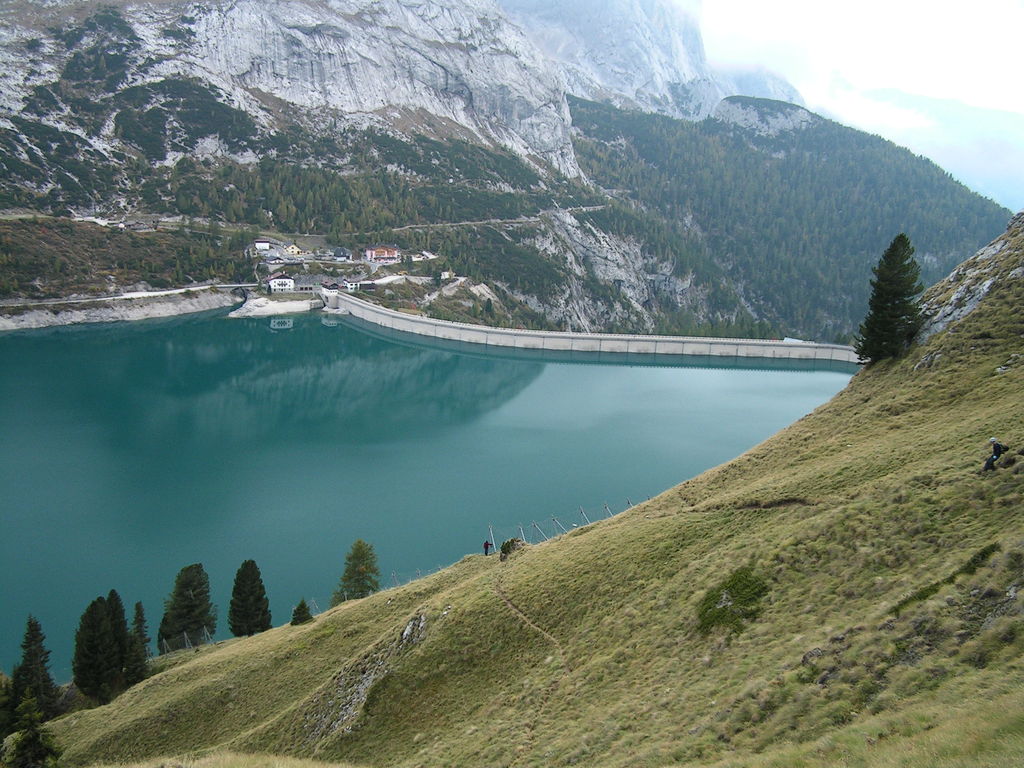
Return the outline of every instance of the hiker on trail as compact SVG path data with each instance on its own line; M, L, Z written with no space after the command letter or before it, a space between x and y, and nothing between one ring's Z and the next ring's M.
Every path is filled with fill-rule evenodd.
M489 540L485 540L483 544L484 552L485 556L489 555L490 550L493 546Z
M986 461L983 468L983 471L994 471L996 461L1005 453L1009 450L1008 446L1004 446L998 442L995 437L991 437L989 442L991 446L992 454Z

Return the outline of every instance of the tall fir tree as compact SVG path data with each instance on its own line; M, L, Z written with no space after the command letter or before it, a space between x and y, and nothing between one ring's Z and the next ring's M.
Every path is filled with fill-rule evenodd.
M271 628L271 614L269 608L269 603L259 569L254 560L249 559L243 562L236 573L228 615L229 628L235 636L253 635Z
M42 727L44 716L35 698L27 693L16 708L15 730L19 732L11 746L9 754L5 756L5 767L10 768L50 768L57 765L57 760L61 753L51 737Z
M59 714L58 693L49 670L49 652L45 647L45 637L40 624L33 616L28 616L25 633L21 646L22 650L21 662L12 671L11 696L16 707L30 691L45 721Z
M121 672L121 652L112 626L108 601L102 597L98 597L89 604L81 618L76 632L72 668L74 683L82 693L102 703L108 703L118 691Z
M872 363L888 358L898 357L906 350L921 326L921 314L916 298L924 288L919 280L920 272L919 266L913 258L914 250L907 235L900 233L891 243L873 270L874 278L871 282L872 292L869 301L868 313L860 327L854 346L860 357Z
M106 604L110 621L111 630L117 649L116 665L119 671L123 668L128 651L130 636L124 604L117 591L112 589L108 594Z
M148 647L151 639L148 635L148 628L143 605L141 601L134 604L134 610L132 628L132 634L134 638L140 641L142 645L146 650L146 655L149 656Z
M212 636L216 628L216 619L215 608L210 600L210 590L209 579L201 564L192 564L181 569L178 573L171 593L165 602L165 611L158 630L158 643L161 649L179 649L188 645L197 645L202 643L208 634Z
M331 605L335 606L348 599L355 599L365 597L379 589L379 571L375 552L370 544L361 539L356 539L346 557L345 569L337 587L332 596Z
M140 601L134 604L134 613L127 654L124 667L124 681L126 686L131 686L140 682L148 676L149 639L143 605Z

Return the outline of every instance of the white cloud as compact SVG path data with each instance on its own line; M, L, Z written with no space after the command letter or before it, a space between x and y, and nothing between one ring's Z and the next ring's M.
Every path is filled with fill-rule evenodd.
M729 64L759 64L780 71L809 97L838 75L858 89L896 88L906 92L936 98L955 98L977 108L1014 109L1024 114L1024 104L1014 97L1014 83L1020 71L1020 36L1024 26L1024 3L1019 0L974 0L969 5L940 0L860 0L855 3L835 3L818 0L779 0L769 3L740 0L704 0L700 14L702 32L709 60Z
M830 90L827 101L828 107L823 113L839 122L876 133L885 128L899 134L915 131L934 130L940 128L934 118L925 112L891 101L881 100L871 94L856 90L844 83L835 83Z

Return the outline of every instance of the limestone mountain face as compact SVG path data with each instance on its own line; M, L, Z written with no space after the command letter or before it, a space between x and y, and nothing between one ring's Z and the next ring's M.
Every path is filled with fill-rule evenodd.
M542 301L529 295L517 294L517 298L562 325L582 332L598 332L611 327L629 327L648 332L656 328L660 307L669 306L685 309L698 317L709 317L707 287L699 284L693 274L675 275L671 261L652 253L636 240L605 232L589 223L582 222L566 211L556 210L545 213L542 231L531 245L554 262L565 266L566 279L564 287L552 300ZM594 280L615 290L617 301L598 300L587 285Z
M727 72L715 70L706 58L698 21L678 3L664 0L498 0L522 28L532 41L563 70L570 92L576 96L686 119L701 119L709 115L722 98L736 94L801 102L799 93L783 79L764 70Z
M824 119L803 108L789 103L765 99L756 99L741 97L731 97L721 101L714 110L713 119L750 132L760 137L775 137L781 134L795 134L808 127L821 123Z
M569 176L577 173L569 136L569 117L560 80L529 41L490 0L316 0L305 2L242 0L206 3L146 2L96 9L93 4L6 0L0 32L0 120L20 114L40 87L50 89L64 75L87 74L102 85L105 93L181 78L193 79L212 89L219 99L248 114L266 128L290 119L325 129L345 125L371 125L458 137L507 147L523 157L539 159ZM99 131L109 140L116 138L112 122ZM50 114L49 123L67 123Z

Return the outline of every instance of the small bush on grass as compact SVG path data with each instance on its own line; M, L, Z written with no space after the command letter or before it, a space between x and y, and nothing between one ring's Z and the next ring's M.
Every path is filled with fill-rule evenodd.
M307 604L303 597L294 608L291 620L291 625L298 625L310 622L314 619Z
M504 561L509 557L511 553L525 546L525 542L516 536L515 538L511 538L503 542L500 548L500 560Z
M698 630L703 634L709 633L713 628L721 626L732 632L738 632L742 630L746 621L756 618L760 611L760 601L768 592L768 583L749 566L744 566L735 571L721 583L707 592L698 607Z

